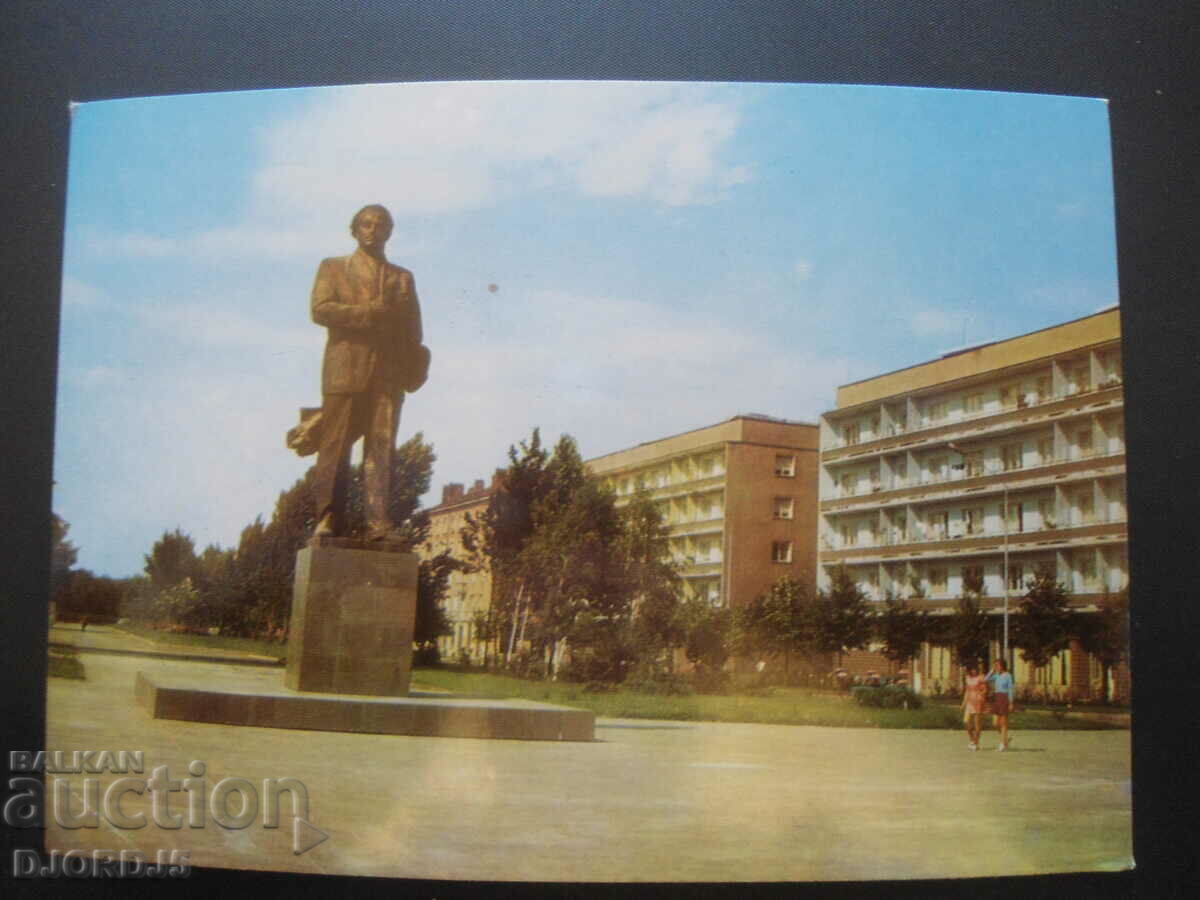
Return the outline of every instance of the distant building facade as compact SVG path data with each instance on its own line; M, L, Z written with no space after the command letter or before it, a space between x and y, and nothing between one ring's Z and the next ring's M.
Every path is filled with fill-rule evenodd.
M1039 331L945 355L941 358L838 388L837 408L822 416L819 482L819 580L826 586L832 567L844 565L873 602L891 593L912 598L918 586L924 598L909 600L936 613L950 613L962 593L964 576L982 576L988 612L999 616L1007 593L1013 611L1038 565L1049 565L1071 592L1072 607L1091 612L1104 595L1128 585L1124 412L1119 312L1116 308ZM1094 696L1102 690L1099 665L1074 642L1050 664L1049 681L1062 696ZM957 682L958 672L947 648L925 646L912 674L917 686L927 690ZM1034 674L1016 651L1012 653L1018 685L1032 680ZM1107 693L1128 696L1127 672L1121 671Z
M716 606L744 605L786 574L813 583L815 575L818 425L754 415L740 415L720 423L652 441L587 461L589 470L612 488L621 507L643 489L659 507L668 530L670 556L679 563L687 596L702 598Z
M438 637L438 648L441 659L448 662L458 662L464 650L475 664L484 660L484 644L476 636L475 617L477 612L486 613L490 602L492 587L492 577L488 566L483 566L476 571L451 573L442 606L452 630L451 634ZM441 503L428 510L430 521L429 539L416 550L423 559L431 558L448 549L456 559L467 560L461 534L469 515L477 520L484 513L498 486L499 472L488 485L477 479L469 490L461 483L450 483L443 486Z

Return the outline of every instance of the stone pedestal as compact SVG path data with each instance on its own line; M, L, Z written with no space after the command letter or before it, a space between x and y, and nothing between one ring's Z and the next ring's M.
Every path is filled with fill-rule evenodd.
M400 697L408 695L418 576L418 557L400 546L335 539L316 539L297 553L285 684L296 691Z

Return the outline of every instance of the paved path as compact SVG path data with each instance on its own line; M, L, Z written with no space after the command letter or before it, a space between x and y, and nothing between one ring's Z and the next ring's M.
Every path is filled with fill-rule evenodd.
M293 855L289 828L225 830L209 821L203 829L121 831L48 828L46 848L187 848L195 865L437 879L590 881L785 881L976 876L1127 868L1131 860L1129 732L1017 732L1012 752L969 752L959 731L850 729L600 719L595 743L544 743L304 732L153 720L133 701L133 679L137 670L217 674L224 665L86 655L87 681L50 680L47 748L144 750L147 769L168 764L172 778L184 778L190 760L204 760L208 789L221 778L295 777L307 786L311 802L309 821L331 837L302 855ZM148 797L125 794L124 813L149 810Z
M270 657L239 650L155 641L115 627L91 624L85 631L76 623L57 623L50 626L49 640L51 644L67 644L84 651L94 651L110 653L122 653L202 661L207 660L218 661L225 660L260 665L279 665L279 657ZM284 648L281 644L280 657L284 656Z

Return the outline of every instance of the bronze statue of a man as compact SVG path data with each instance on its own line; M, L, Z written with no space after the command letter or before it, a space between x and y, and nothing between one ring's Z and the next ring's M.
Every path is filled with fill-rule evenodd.
M383 249L393 230L393 218L384 206L368 205L355 214L349 230L359 246L352 255L325 259L320 264L311 298L312 321L329 329L322 370L322 403L318 427L309 438L318 455L315 471L316 536L338 535L345 527L350 448L359 436L364 438L364 483L368 541L395 538L395 528L388 511L393 454L404 394L420 388L428 374L429 352L422 344L422 320L412 272L387 261Z

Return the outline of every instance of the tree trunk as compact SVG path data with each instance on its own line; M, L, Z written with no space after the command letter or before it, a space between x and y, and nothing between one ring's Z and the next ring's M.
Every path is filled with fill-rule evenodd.
M506 665L511 664L512 657L517 637L517 621L521 611L524 588L523 582L519 587L515 601L507 651L505 658ZM522 625L522 639L524 630Z

